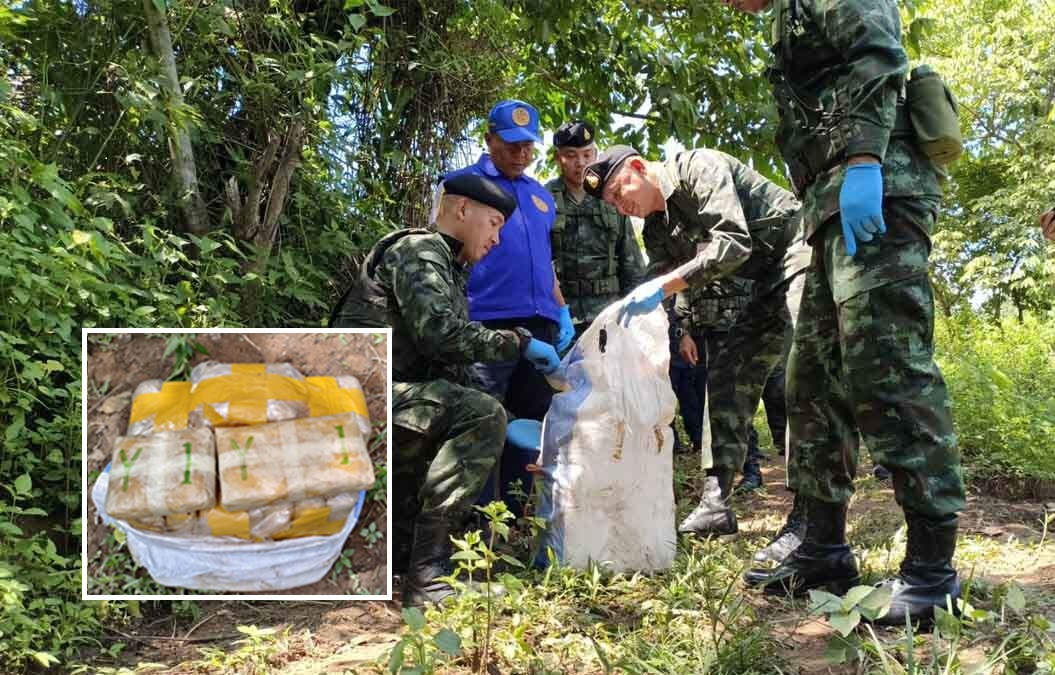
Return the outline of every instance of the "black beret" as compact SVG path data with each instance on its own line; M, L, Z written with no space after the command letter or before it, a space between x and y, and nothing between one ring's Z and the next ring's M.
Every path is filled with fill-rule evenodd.
M463 173L447 179L443 184L443 194L448 195L464 196L500 211L507 220L517 208L517 202L513 196L487 177L469 173Z
M600 200L607 183L618 170L622 163L631 157L640 156L640 153L630 146L618 145L610 147L600 154L595 161L585 169L583 186L585 191Z
M574 147L579 148L591 145L594 141L594 128L586 122L579 120L563 123L556 131L553 137L553 145L557 147Z

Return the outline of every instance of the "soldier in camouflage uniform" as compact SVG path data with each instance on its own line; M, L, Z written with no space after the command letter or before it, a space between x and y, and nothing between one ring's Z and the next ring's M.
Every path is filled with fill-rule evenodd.
M644 264L629 218L620 214L611 206L585 192L582 185L584 168L597 158L593 127L582 121L577 120L563 124L554 134L553 143L561 177L545 184L555 202L557 215L551 233L554 268L564 297L574 318L577 338L590 325L602 309L626 294L643 280Z
M392 326L392 393L394 528L397 567L405 567L402 595L404 605L438 602L454 592L446 583L435 580L447 574L451 526L461 523L501 454L506 434L506 414L498 399L474 388L472 363L525 358L541 371L550 372L560 364L553 346L535 339L525 329L492 330L469 320L465 289L470 267L499 242L498 230L517 206L513 197L484 176L465 174L446 180L434 231L407 229L385 236L372 250L361 267L359 279L341 301L331 319L332 326Z
M773 14L773 64L769 72L780 114L777 141L803 205L803 220L812 255L788 368L788 401L792 447L791 484L808 501L806 539L776 571L749 573L747 580L771 592L800 594L822 586L841 592L859 581L857 566L845 538L847 504L853 491L859 431L875 462L892 471L895 496L907 520L907 550L898 577L890 582L893 602L881 622L903 626L906 618L930 620L934 607L959 596L959 584L953 564L958 513L965 505L960 457L953 428L949 395L933 356L933 297L928 275L929 238L939 210L941 192L936 168L914 139L902 98L908 66L895 0L775 0ZM764 10L772 0L728 0L744 11Z
M751 282L733 276L699 288L690 288L676 296L675 319L678 325L674 332L678 340L677 350L680 358L693 366L692 376L701 383L700 405L705 402L709 372L721 372L716 361L738 316L748 303L751 295ZM743 478L737 486L738 491L751 491L761 486L762 480L759 463L761 454L758 447L758 436L750 421L748 427L749 436L747 456L743 466ZM686 426L695 448L702 449L704 408L691 429Z
M585 171L585 189L614 205L623 214L646 218L643 235L651 273L666 273L633 290L623 305L622 320L655 309L664 298L692 287L704 287L714 281L733 276L753 281L751 298L732 327L722 350L715 356L708 383L706 426L703 445L704 465L708 472L700 505L678 528L700 534L730 534L737 531L736 517L729 505L733 479L745 461L751 424L769 371L780 361L786 332L797 316L803 271L809 263L809 250L802 238L797 215L799 204L794 196L729 155L711 150L695 150L679 153L665 163L647 162L631 147L612 146Z

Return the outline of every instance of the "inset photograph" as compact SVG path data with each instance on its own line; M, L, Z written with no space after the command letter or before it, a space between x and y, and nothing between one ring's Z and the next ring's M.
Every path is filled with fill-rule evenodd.
M292 331L212 330L208 332L150 332L84 329L84 471L83 592L86 599L164 597L179 595L230 597L390 598L388 487L390 367L388 330Z

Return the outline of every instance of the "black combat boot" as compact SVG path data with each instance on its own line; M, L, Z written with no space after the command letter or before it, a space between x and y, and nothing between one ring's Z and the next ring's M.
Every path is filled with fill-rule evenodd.
M427 602L438 604L457 593L449 584L437 579L450 574L449 564L451 551L450 528L446 519L436 515L419 515L415 523L413 541L407 571L403 579L401 592L402 604L406 607L419 607Z
M847 504L835 504L814 499L806 499L807 527L803 542L776 569L752 569L743 576L748 585L761 586L766 594L801 596L812 589L821 588L840 595L859 583L859 575L855 559L845 540L845 530L847 510Z
M750 449L745 460L743 467L743 476L736 487L736 491L742 493L751 492L760 488L764 484L759 462L761 454L756 445Z
M958 613L957 604L961 591L956 570L952 566L952 559L955 551L958 525L958 518L955 514L942 517L931 517L905 512L908 527L906 555L901 565L898 577L887 582L893 588L889 612L873 622L881 625L904 626L907 616L914 622L929 624L933 619L935 605L947 610L950 604L954 612Z
M787 517L785 524L768 545L754 554L753 562L760 566L773 565L779 565L802 543L806 529L806 499L796 494L793 503L793 507Z
M735 534L738 530L736 517L729 505L729 501L735 470L722 468L707 469L701 501L696 508L679 526L678 531L682 533L691 533L701 536Z

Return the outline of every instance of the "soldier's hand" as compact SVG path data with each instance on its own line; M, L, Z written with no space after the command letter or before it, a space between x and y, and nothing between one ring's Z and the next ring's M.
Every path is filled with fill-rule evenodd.
M569 347L574 336L575 331L569 306L564 304L560 309L559 331L556 348L558 352L563 352Z
M684 335L680 338L679 347L679 353L684 360L692 366L696 366L699 360L698 349L694 339L689 335Z
M870 242L874 237L887 232L882 212L883 180L881 166L878 162L851 165L847 167L839 198L842 229L848 255L852 256L856 254L858 242Z
M664 298L663 286L652 281L641 285L634 289L625 299L619 313L618 322L624 326L628 325L631 318L636 315L649 313L658 307Z
M1055 209L1053 209L1040 216L1039 223L1046 238L1055 242Z
M558 355L553 346L532 337L524 351L524 357L538 370L544 374L550 374L557 370L560 364L560 360Z

